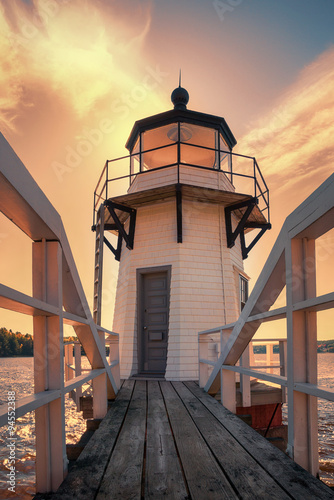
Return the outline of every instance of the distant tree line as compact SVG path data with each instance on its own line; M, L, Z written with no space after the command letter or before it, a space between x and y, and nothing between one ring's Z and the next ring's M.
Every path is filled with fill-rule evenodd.
M334 340L329 340L327 341L317 341L317 351L318 353L329 352L334 352ZM254 353L257 354L265 354L266 352L266 346L264 345L255 345L254 348ZM273 346L273 352L275 353L279 353L279 348L278 344L277 344Z
M29 356L33 356L33 339L32 335L28 334L23 334L20 332L12 332L12 329L8 330L3 327L0 330L0 357L10 357ZM75 336L70 337L64 337L64 343L73 342L79 339ZM81 345L81 354L85 356L85 351ZM109 345L106 348L106 355L109 356Z
M23 334L19 332L14 333L12 330L8 330L3 327L0 330L0 357L30 356L33 356L33 337L29 334Z

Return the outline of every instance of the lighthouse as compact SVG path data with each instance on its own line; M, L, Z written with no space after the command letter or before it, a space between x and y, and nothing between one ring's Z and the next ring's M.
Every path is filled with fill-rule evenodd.
M198 332L236 321L247 298L249 277L244 272L243 261L259 239L269 227L269 192L255 158L233 153L236 140L224 118L187 109L189 98L187 90L179 86L171 94L173 109L135 122L126 145L130 155L106 163L95 192L94 209L96 240L94 303L95 320L99 321L101 310L103 248L107 246L119 262L119 268L114 315L113 331L119 333L121 378L126 379L132 376L164 378L168 380L198 380ZM128 180L127 188L117 192L115 180ZM117 242L112 245L108 232L117 235ZM126 171L121 170L124 160L128 162Z

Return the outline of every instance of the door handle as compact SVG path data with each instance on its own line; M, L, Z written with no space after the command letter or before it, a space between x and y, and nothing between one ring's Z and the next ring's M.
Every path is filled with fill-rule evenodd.
M142 328L145 330L147 330L147 327L145 326Z

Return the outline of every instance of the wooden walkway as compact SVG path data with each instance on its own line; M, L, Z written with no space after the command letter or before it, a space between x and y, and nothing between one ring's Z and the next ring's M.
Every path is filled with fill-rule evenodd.
M75 499L121 500L136 499L189 499L222 500L241 499L334 499L334 493L329 488L300 467L237 417L224 408L213 398L202 391L195 382L140 381L125 381L123 386L107 415L87 445L58 491L52 498L64 500Z

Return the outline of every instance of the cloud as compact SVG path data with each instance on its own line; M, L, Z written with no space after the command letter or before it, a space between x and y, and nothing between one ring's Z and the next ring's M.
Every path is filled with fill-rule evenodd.
M150 27L151 13L151 2L147 0L135 6L128 1L121 2L97 0L95 3L81 0L37 0L26 2L19 0L1 1L0 22L0 106L0 129L14 129L17 115L24 113L25 108L37 105L35 88L42 94L53 95L67 104L80 119L102 104L100 103L107 97L117 96L123 89L130 89L135 86L143 61L141 54L142 44ZM136 23L128 23L129 9L136 19Z
M303 70L297 79L279 99L271 111L257 123L252 124L252 129L239 141L241 153L250 154L256 157L263 173L271 188L277 194L299 186L305 194L310 188L314 189L327 177L333 172L334 162L334 54L334 47L331 47Z

